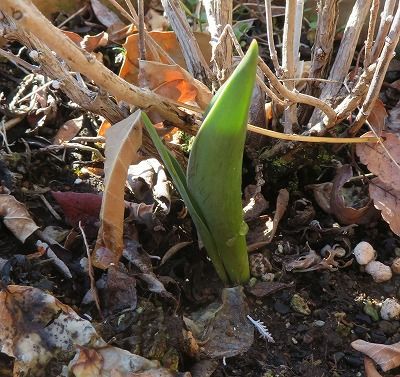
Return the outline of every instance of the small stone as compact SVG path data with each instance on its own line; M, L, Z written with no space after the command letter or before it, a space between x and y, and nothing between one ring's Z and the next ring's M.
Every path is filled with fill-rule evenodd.
M366 265L370 262L375 259L376 253L372 245L367 242L363 241L356 245L353 251L355 258L360 265Z
M297 343L298 345L298 340L297 342L296 338L292 337L291 339L292 343L296 345Z
M391 321L383 320L379 322L379 329L383 331L386 335L390 336L394 335L397 331L399 327L399 322L397 321Z
M311 313L311 311L307 303L300 295L296 294L295 293L292 297L290 304L291 307L295 312L306 315L310 315Z
M254 253L256 254L251 254L249 257L250 270L251 276L256 277L261 277L265 274L272 271L272 267L268 259L261 253Z
M290 307L282 302L282 301L279 300L275 302L274 307L275 311L279 313L280 314L286 314L290 312Z
M316 327L323 327L325 325L325 321L319 320L317 320L313 322L313 326Z
M366 272L372 276L374 281L378 283L380 283L391 279L392 275L392 271L390 267L378 261L371 261L366 265L365 270Z
M333 357L336 363L337 363L346 355L342 352L335 352L333 355Z
M386 320L390 320L394 319L395 320L400 318L400 305L397 301L397 300L391 298L387 298L383 303L381 308L381 312L380 313L382 318Z

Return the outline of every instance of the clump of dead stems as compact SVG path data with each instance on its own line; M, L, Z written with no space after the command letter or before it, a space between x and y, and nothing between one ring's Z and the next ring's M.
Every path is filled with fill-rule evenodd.
M338 17L337 0L319 0L316 32L307 84L300 93L296 88L296 82L304 78L299 53L304 4L304 0L287 0L282 40L282 58L280 63L274 42L271 5L271 0L265 0L265 12L269 52L273 65L273 71L260 58L258 65L263 77L258 76L258 84L265 95L277 108L282 110L282 121L284 133L322 136L351 115L356 114L345 134L354 136L371 113L400 36L400 7L395 0L386 0L379 21L379 0L356 0L346 25L337 53L333 56L333 46ZM201 118L201 109L172 101L130 84L114 74L92 56L78 47L40 13L32 3L21 0L3 0L0 6L0 35L9 39L16 39L38 52L39 70L53 78L62 74L63 80L61 87L78 103L94 112L100 113L113 122L120 120L124 115L124 111L109 99L110 95L129 105L147 110L155 110L166 120L192 134L196 133ZM243 56L241 48L232 31L232 1L222 0L203 0L208 22L208 29L211 35L212 62L205 60L191 28L178 0L161 0L166 14L181 46L188 70L195 77L214 89L219 87L226 79L233 62L234 51ZM130 14L114 1L110 0L139 31L141 57L145 58L148 49L158 56L173 62L166 52L152 39L143 26L143 13L140 0L138 14L130 1L126 0ZM368 33L357 70L352 67L362 28L368 22ZM92 93L73 77L70 71L79 72L95 83L101 89L96 93ZM56 52L57 59L51 52Z

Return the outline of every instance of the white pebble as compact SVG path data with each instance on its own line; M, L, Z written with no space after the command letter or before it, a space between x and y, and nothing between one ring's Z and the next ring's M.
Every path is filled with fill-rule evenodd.
M372 276L374 281L378 283L390 280L392 276L392 271L390 267L378 261L370 261L365 268L365 271Z
M363 241L356 245L353 251L353 253L357 261L360 265L366 265L370 262L375 259L376 253L372 245L367 242Z
M380 313L383 320L396 320L400 318L400 305L397 301L397 300L390 298L388 298L383 302Z

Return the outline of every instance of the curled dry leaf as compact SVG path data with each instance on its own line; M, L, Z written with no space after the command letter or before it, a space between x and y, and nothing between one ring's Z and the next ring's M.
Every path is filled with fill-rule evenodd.
M125 119L111 127L106 133L106 146L105 153L106 159L104 168L105 176L105 186L100 216L101 220L101 224L97 240L93 261L94 265L100 268L107 268L111 262L107 257L103 262L97 251L99 249L103 250L104 248L112 251L114 256L114 263L118 263L123 251L123 232L124 210L125 206L124 197L124 189L127 176L128 167L138 159L137 152L141 145L142 135L140 110L138 110Z
M261 216L249 223L249 232L246 238L249 245L258 246L256 245L267 244L271 242L277 230L278 225L284 214L287 208L289 200L289 192L285 189L281 189L279 192L276 204L276 209L275 214L273 220L268 216ZM255 227L252 226L254 223L260 225Z
M400 136L397 134L389 132L382 132L381 136L384 140L373 144L371 143L365 143L357 144L356 151L362 163L368 166L368 169L374 174L378 176L380 180L391 187L396 189L400 187L400 173L398 165L400 162ZM361 136L363 137L374 136L372 132L368 132ZM388 156L382 145L383 144L386 149L390 154L393 160Z
M76 44L80 47L88 52L93 52L97 48L106 46L108 42L108 34L104 31L96 35L86 35L83 37L76 33L68 31L62 31L67 36Z
M243 204L244 220L249 221L254 219L262 214L268 207L268 203L261 192L261 187L256 185L248 185L244 190L244 199Z
M247 351L253 343L254 337L254 330L251 323L247 320L248 308L242 286L238 286L233 288L225 288L222 292L222 306L210 305L204 312L196 314L197 320L184 320L194 334L197 334L204 343L200 352L207 358L214 358L231 357Z
M345 183L352 177L352 169L350 165L344 165L338 169L335 177L333 183L330 204L332 214L337 218L340 223L346 224L366 224L372 221L376 215L376 211L373 206L371 200L369 200L366 206L358 209L347 206L341 192Z
M351 346L358 351L363 353L368 356L372 359L381 367L383 371L387 371L397 367L400 365L400 342L390 345L371 343L370 343L360 339L352 342Z
M128 183L136 198L141 201L145 201L147 203L153 202L152 198L157 202L158 206L165 214L169 214L171 203L171 184L168 179L164 168L156 158L150 158L140 162L139 164L129 166L128 171Z
M375 133L380 136L385 127L385 123L386 119L388 116L384 103L378 97L374 102L372 110L370 114L367 119Z
M322 210L327 214L331 214L331 209L330 204L332 188L333 185L332 182L327 182L325 183L317 184L313 184L306 186L306 189L311 189L313 192L314 198L317 203Z
M139 63L138 34L133 34L127 38L126 43L122 46L125 48L126 52L125 58L119 74L123 78L127 81L138 86ZM153 31L148 34L164 49L177 65L184 69L187 68L181 49L174 32L157 32ZM196 39L206 61L211 61L211 54L210 35L206 33L194 33ZM148 50L146 55L147 61L158 61L157 57L151 56L153 55ZM162 58L160 62L166 64L169 62Z
M93 11L98 19L104 26L108 27L121 28L125 26L125 25L121 20L116 13L105 5L104 5L102 1L98 0L91 0L91 4Z
M383 218L389 225L391 229L395 234L400 235L400 191L399 191L384 183L378 178L374 178L370 183L369 188L370 197L373 199L375 207L380 210Z
M145 86L161 96L166 97L172 100L184 103L192 102L196 102L200 108L204 110L208 105L212 97L210 90L202 83L194 78L185 70L178 65L171 65L150 61L139 61L139 80L142 86Z
M53 139L53 144L58 145L60 145L64 143L69 141L77 135L81 129L82 128L83 116L81 116L81 117L68 120L60 127L55 136Z
M16 200L14 196L5 194L0 194L0 215L2 218L4 224L14 235L18 239L23 243L31 235L39 228L33 220L30 215L28 211L24 205Z

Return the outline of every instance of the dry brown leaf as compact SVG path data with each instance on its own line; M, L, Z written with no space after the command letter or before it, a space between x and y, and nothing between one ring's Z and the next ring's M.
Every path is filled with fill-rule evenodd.
M332 182L324 182L326 183L317 184L313 184L306 186L306 189L311 189L313 192L314 198L317 203L323 211L331 215L330 200L331 200Z
M382 131L385 129L385 123L386 119L388 116L384 103L378 97L374 102L372 110L370 114L367 119L370 124L372 128L378 136L380 136Z
M58 145L69 141L77 135L81 129L82 128L83 116L81 116L78 118L71 119L65 122L59 129L54 137L53 142L53 144Z
M369 189L370 196L374 202L374 206L380 211L383 218L389 225L391 229L395 234L400 235L400 191L396 190L392 188L388 185L381 182L379 178L375 178L370 182Z
M387 371L394 368L398 367L400 364L400 342L391 345L387 345L374 343L370 343L360 339L352 342L351 346L358 351L363 353L368 356L372 359L380 366L383 371Z
M125 350L104 344L99 347L93 347L89 348L83 347L79 347L76 356L70 363L68 367L75 377L109 377L113 376L124 377L142 376L155 377L172 377L168 370L158 368L158 363L154 361L150 361L140 356L131 353Z
M167 19L160 13L153 9L149 9L147 13L146 14L145 19L148 30L155 31L164 31L168 30L169 24Z
M338 169L335 177L333 183L331 194L330 206L332 213L338 220L341 224L365 224L370 222L375 216L376 212L370 199L367 205L361 208L355 208L347 206L341 192L344 184L352 177L352 169L350 165L343 165Z
M125 119L111 127L106 133L106 146L105 153L106 159L104 169L105 174L104 183L105 186L100 216L101 220L101 224L97 240L93 261L96 266L100 268L107 268L111 262L117 263L122 255L123 247L123 226L125 202L124 201L124 189L129 165L138 161L137 152L141 145L142 137L141 116L140 110L138 110ZM102 257L96 252L101 249L104 253L104 249L111 251L113 256L107 260L102 260Z
M127 81L138 86L139 61L138 40L138 34L133 34L127 38L126 42L123 46L126 50L126 55L122 66L119 75ZM149 33L156 42L166 51L176 64L184 69L187 68L179 43L177 40L174 32L156 32L154 31ZM194 33L196 39L206 61L211 61L211 54L210 35L205 33ZM146 57L147 61L155 61L157 60L148 50ZM168 63L168 61L162 59L161 63Z
M244 218L245 221L250 221L261 215L267 209L269 204L266 200L261 192L261 187L254 185L249 185L245 187L244 192L243 208Z
M14 235L18 239L23 243L31 235L39 228L33 220L30 215L28 211L24 205L16 200L14 196L4 194L0 194L0 215L2 218L4 224Z
M98 19L104 26L109 27L116 27L121 28L125 26L125 25L118 16L112 9L107 6L103 4L103 1L97 0L91 0L91 4L93 11ZM109 4L108 1L107 4Z
M0 292L0 344L2 352L15 359L14 368L14 376L27 375L38 377L44 377L48 376L45 366L53 359L68 363L72 356L76 345L94 344L106 344L98 335L90 323L79 316L69 307L63 304L52 296L47 294L36 288L11 285Z
M52 19L56 15L61 12L69 14L72 14L80 9L87 2L84 0L73 0L75 1L67 0L32 0L33 3L47 18Z
M357 144L356 149L357 154L363 164L367 165L369 170L380 178L381 181L396 189L400 187L400 169L391 159L383 148L381 142L375 143L365 143ZM383 144L394 160L398 164L400 164L400 136L394 133L388 132L382 132L381 136L383 139ZM361 136L363 137L374 136L372 132L368 132Z
M366 377L382 377L382 376L376 369L373 360L368 357L365 357L364 360L364 366Z
M212 95L209 89L202 83L194 78L185 70L178 65L169 65L157 62L147 61L140 61L139 63L140 71L139 80L142 86L146 87L158 94L172 100L184 103L191 102L196 102L200 108L205 109L211 100Z
M400 101L398 101L395 107L389 111L389 114L386 125L388 129L396 133L399 133L400 129ZM400 80L395 81L399 84L397 89L399 90L400 88Z

